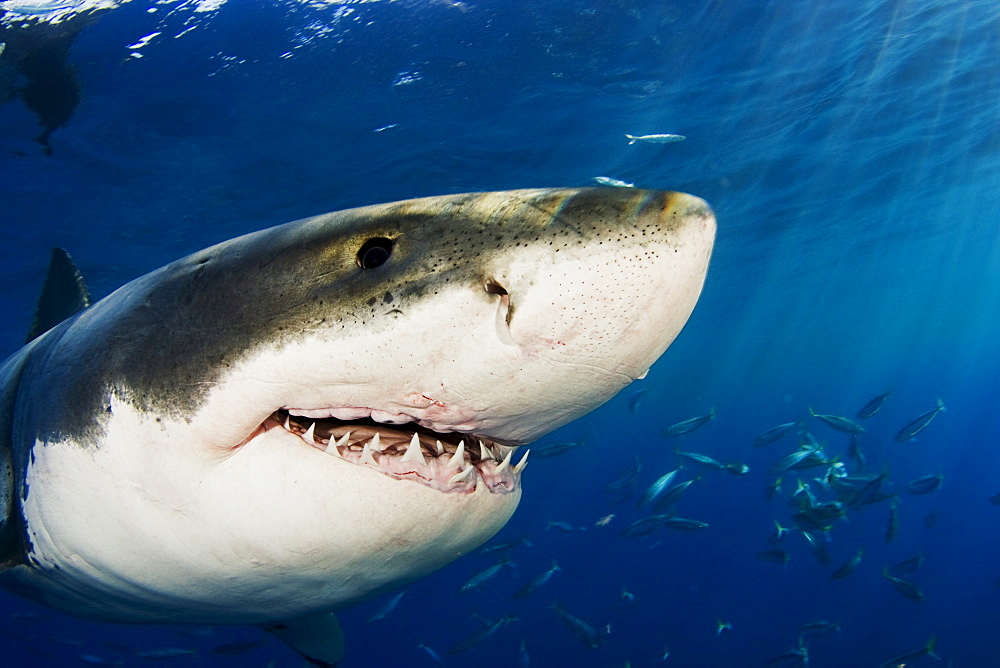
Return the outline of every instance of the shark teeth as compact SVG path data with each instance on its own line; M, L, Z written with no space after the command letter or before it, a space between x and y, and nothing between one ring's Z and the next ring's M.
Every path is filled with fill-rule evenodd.
M528 457L530 453L530 449L527 449L524 455L518 463L514 466L513 470L515 474L519 474L523 471L527 464Z
M422 464L426 464L426 461L421 452L420 440L418 434L415 432L412 437L410 443L401 459L404 462L409 461L418 462Z
M350 440L351 432L348 432L339 439L335 441L331 437L330 443L325 450L326 453L335 455L336 456L342 458L340 451L340 447L348 444Z
M478 441L479 445L480 460L484 461L488 459L493 459L493 453L487 447L481 439Z
M379 435L377 432L374 437L368 442L364 446L359 463L375 467L378 467L378 463L374 459L372 455L373 450L374 451L382 452L379 449Z
M506 470L510 465L511 459L513 454L513 450L511 450L499 465L496 467L495 472L499 474Z
M468 464L466 468L462 471L456 474L449 479L449 484L456 484L467 481L472 474L474 472L475 468L472 464Z
M514 448L497 444L487 438L470 437L460 438L460 434L452 432L435 432L424 427L402 427L391 424L397 414L382 413L378 424L368 417L345 424L331 415L335 414L352 415L353 408L293 411L278 410L267 423L297 436L305 443L346 463L359 464L396 479L417 482L445 493L472 493L480 486L492 493L509 493L519 487L519 475L525 464L525 457L516 466L512 462Z
M465 451L464 440L460 442L453 456L449 460L447 465L450 467L461 468L464 460L465 460Z

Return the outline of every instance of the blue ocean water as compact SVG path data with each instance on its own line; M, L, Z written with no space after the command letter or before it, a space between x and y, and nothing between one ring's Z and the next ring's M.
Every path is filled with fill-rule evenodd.
M69 248L97 297L177 257L239 234L312 214L416 196L527 187L592 185L595 176L696 194L713 204L720 229L705 291L687 327L650 374L597 411L542 442L584 441L566 454L531 462L520 509L495 541L530 539L509 552L518 569L500 575L477 593L456 593L460 584L498 558L471 554L411 586L387 619L366 623L382 599L341 612L350 665L435 665L431 647L446 665L518 666L525 651L535 666L794 666L800 626L818 620L839 621L841 629L807 638L810 667L878 666L936 639L941 662L924 655L905 665L1000 666L1000 509L988 500L1000 491L1000 335L1000 8L993 2L909 0L840 2L449 2L94 2L100 13L25 14L24 3L0 2L0 165L0 291L6 314L0 349L13 353L24 341L51 246ZM5 665L72 665L93 657L130 666L147 662L137 652L169 646L195 652L168 660L175 665L302 665L294 653L256 629L104 625L76 620L2 593L0 633ZM823 467L782 473L781 492L768 501L772 464L797 448L795 432L763 448L753 440L771 426L799 420L850 473L887 474L883 489L899 497L850 510L821 540L831 561L821 565L797 531L777 546L791 557L785 566L760 560L776 521L792 526L790 500L800 480L824 501ZM638 491L680 463L675 448L750 466L746 476L704 469L676 510L711 526L693 533L661 529L646 538L621 536L624 526L648 513L636 509L637 493L616 505L604 487L639 460ZM42 146L39 119L18 95L17 51L57 42L79 82L79 104ZM852 438L809 417L809 410L851 417L870 399L892 391L859 440L868 461L862 471L847 452ZM908 601L883 575L883 568L921 554L925 561L912 576L926 600ZM608 636L598 649L579 643L549 606L555 601ZM474 613L490 620L513 614L519 618L465 653L447 649L482 628ZM892 436L939 400L947 407L915 441L899 443ZM716 418L690 434L666 440L663 428L715 408ZM563 571L529 597L511 595L555 560ZM629 145L624 134L685 134L683 143ZM906 493L907 482L940 473L941 488L923 496ZM830 576L861 549L864 558L847 578ZM898 506L899 533L886 541L891 504ZM634 595L634 605L615 609L623 588Z

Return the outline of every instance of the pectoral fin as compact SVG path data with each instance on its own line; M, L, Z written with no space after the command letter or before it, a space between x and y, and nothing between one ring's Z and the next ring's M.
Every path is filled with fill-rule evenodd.
M324 667L335 667L344 656L344 644L343 633L333 612L320 615L281 622L277 622L263 626L265 630L273 634L301 655L313 665Z

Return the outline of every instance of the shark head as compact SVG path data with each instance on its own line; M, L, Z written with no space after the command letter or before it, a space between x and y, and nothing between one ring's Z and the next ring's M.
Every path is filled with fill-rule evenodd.
M108 619L258 623L322 613L405 584L442 566L486 541L508 521L520 498L522 461L513 451L596 408L647 371L680 331L699 297L713 244L715 220L704 201L682 193L612 189L536 190L443 196L360 208L294 222L221 243L138 279L35 340L7 365L6 377L18 379L16 421L24 436L15 448L26 476L20 490L26 559L17 576L44 601L79 614Z

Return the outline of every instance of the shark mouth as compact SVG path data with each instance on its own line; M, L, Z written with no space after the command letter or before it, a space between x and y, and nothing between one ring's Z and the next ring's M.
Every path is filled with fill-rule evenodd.
M486 438L453 432L438 432L413 424L386 424L367 418L343 420L318 415L333 411L293 411L278 409L261 426L261 430L280 428L298 437L308 445L347 462L371 468L395 479L416 482L445 493L472 493L482 484L490 493L505 494L517 490L520 484L520 475L527 463L527 452L516 465L511 460L516 448L500 444Z

